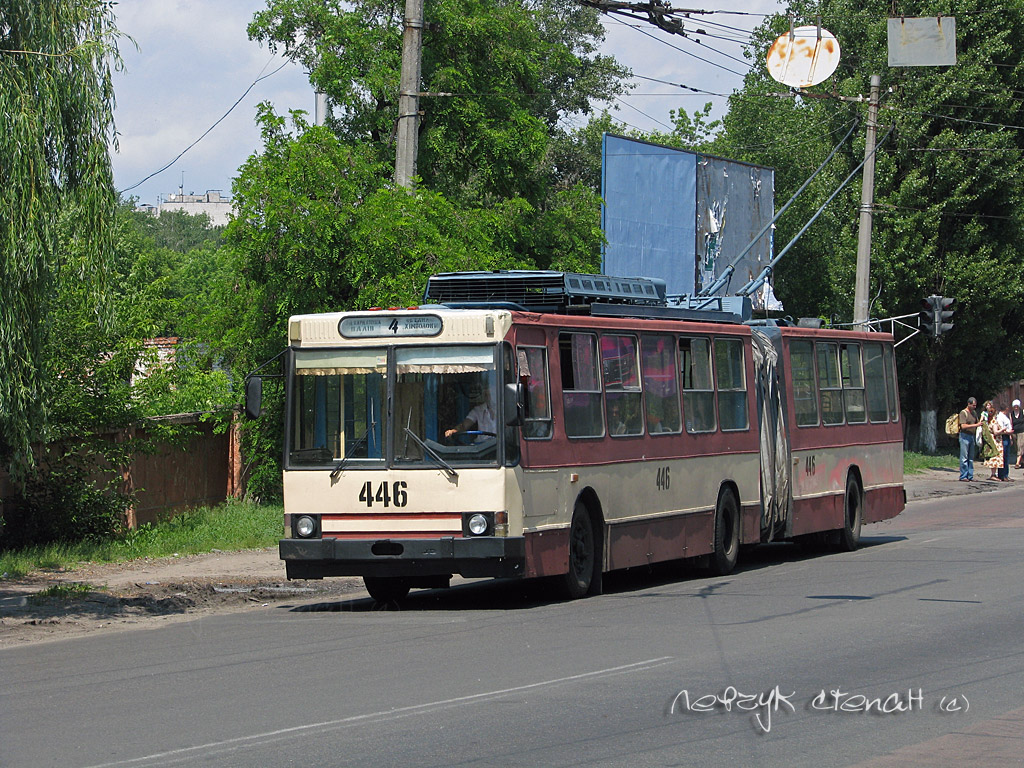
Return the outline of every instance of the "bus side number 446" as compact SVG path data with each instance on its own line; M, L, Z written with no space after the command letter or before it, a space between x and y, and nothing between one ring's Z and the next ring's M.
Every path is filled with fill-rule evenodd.
M669 489L670 485L670 467L666 466L657 469L656 486L659 491L665 491Z
M405 507L407 503L407 483L403 481L396 481L392 483L380 482L375 491L371 482L367 481L363 485L359 497L359 501L365 502L367 507L372 507L375 502L380 503L385 507L393 506L398 507Z

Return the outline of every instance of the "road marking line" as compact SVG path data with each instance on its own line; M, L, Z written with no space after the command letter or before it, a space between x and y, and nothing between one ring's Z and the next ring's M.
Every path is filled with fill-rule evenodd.
M234 746L242 746L262 740L314 730L359 724L370 720L429 711L433 709L456 705L534 689L632 671L638 671L663 665L675 659L669 655L621 666L513 687L366 714L287 728L167 751L139 757L89 766L88 768L111 768L139 764L151 761L180 758L196 752Z

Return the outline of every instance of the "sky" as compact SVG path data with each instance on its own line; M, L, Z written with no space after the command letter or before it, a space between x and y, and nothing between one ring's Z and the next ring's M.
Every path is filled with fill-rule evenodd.
M255 120L257 104L269 100L279 115L298 108L314 114L314 94L302 69L247 38L246 29L255 12L265 7L263 0L123 0L115 6L118 27L127 37L120 45L124 68L115 74L117 147L112 154L115 184L124 197L135 196L140 203L153 204L182 188L186 194L217 190L228 196L239 167L262 146ZM667 33L644 22L620 17L604 17L607 36L601 52L614 56L638 75L724 94L738 88L747 69L740 45L720 38L744 36L735 30L751 30L780 6L777 0L731 0L714 8L756 15L717 14L693 17L692 27L708 32L690 39ZM638 79L632 93L609 105L615 118L634 128L669 130L671 109L693 112L711 100L717 117L725 107L725 98L697 95L674 86Z

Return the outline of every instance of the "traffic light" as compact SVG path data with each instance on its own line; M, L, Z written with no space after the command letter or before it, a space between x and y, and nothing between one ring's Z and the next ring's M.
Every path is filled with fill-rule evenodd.
M940 298L936 296L931 296L920 300L921 309L919 315L919 326L922 333L932 337L936 337L936 311L933 299Z
M939 303L936 319L935 334L938 335L953 329L953 320L956 309L956 299L948 297L938 297Z
M921 300L921 310L919 314L919 325L923 333L936 338L943 333L952 330L956 306L956 298L932 295Z

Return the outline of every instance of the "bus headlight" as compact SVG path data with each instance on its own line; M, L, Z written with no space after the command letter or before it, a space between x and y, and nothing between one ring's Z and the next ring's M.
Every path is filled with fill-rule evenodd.
M318 530L317 521L312 516L306 515L301 515L295 520L294 529L296 536L302 538L309 538L314 536Z
M484 535L487 531L489 527L489 521L483 514L475 513L468 519L468 530L474 535Z

